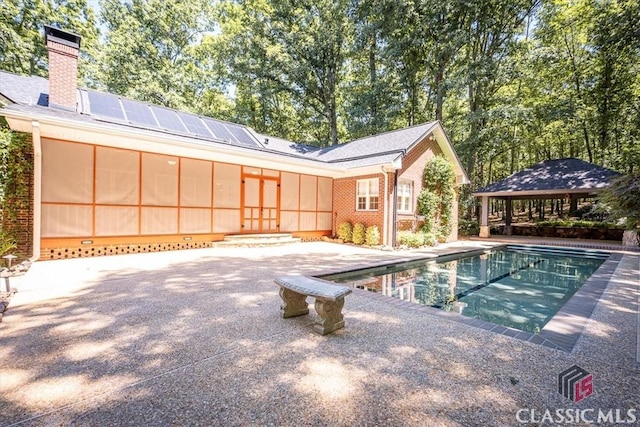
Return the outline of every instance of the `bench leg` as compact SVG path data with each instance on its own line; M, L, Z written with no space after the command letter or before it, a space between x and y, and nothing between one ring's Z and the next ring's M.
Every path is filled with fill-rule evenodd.
M344 305L344 298L341 298L335 301L328 300L320 298L316 298L315 303L315 309L319 316L316 320L314 327L314 331L322 335L325 335L344 327L344 319L341 311Z
M281 313L283 318L293 317L308 314L309 312L308 305L306 302L306 295L300 294L289 289L281 287L279 293L283 303L281 306Z

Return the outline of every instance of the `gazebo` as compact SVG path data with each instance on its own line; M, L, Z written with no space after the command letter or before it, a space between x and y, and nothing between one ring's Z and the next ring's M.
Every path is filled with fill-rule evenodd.
M566 159L547 160L515 173L504 179L489 185L474 192L473 196L481 198L480 237L489 237L490 233L488 221L489 215L489 199L492 198L505 200L506 207L505 224L508 230L511 225L512 200L541 199L568 199L575 201L582 197L593 197L608 186L611 180L620 175L617 172L576 158L564 158Z

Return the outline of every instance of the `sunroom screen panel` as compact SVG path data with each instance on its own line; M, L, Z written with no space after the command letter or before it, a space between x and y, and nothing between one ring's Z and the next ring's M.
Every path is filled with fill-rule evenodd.
M180 208L180 234L191 233L211 233L211 209L191 208Z
M234 209L214 209L213 232L220 233L231 233L240 232L240 210Z
M298 231L299 212L295 211L280 211L280 231L285 232L297 232Z
M210 207L212 194L212 163L208 161L204 161L191 159L182 159L180 169L180 205L191 207Z
M300 183L300 176L299 174L283 172L281 175L281 209L286 210L299 210Z
M43 139L42 144L43 167L42 172L42 202L92 203L93 199L93 147L88 145Z
M146 153L142 153L142 204L156 206L178 206L178 158L169 156Z
M97 206L95 215L96 225L95 236L113 236L138 235L139 211L138 207L102 206Z
M316 212L300 212L300 231L312 231L316 230Z
M141 234L147 235L166 234L178 234L178 208L172 208L142 207L141 212Z
M318 206L317 211L332 211L332 195L333 183L331 178L318 177Z
M300 210L315 211L317 204L317 177L313 176L305 175L301 175L300 184Z
M318 212L317 217L317 230L331 230L332 228L332 213L330 212Z
M233 208L240 209L241 180L241 166L221 163L215 163L214 168L214 193L213 208Z
M135 205L139 204L139 153L137 152L104 147L96 147L96 203L101 204L112 204Z
M92 213L93 211L91 206L73 205L47 205L42 206L41 232L43 238L58 237L90 237L92 234Z

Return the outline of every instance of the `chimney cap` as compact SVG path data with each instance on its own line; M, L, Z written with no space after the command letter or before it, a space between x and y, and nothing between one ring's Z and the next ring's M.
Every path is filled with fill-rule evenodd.
M81 36L49 25L44 25L45 34L45 38L47 42L50 40L71 47L78 49L80 48Z

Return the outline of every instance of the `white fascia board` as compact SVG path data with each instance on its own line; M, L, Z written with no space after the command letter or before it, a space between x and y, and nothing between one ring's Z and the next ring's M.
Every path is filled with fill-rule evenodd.
M355 177L359 176L368 175L379 174L383 172L393 172L402 169L402 157L400 154L396 159L391 162L383 163L361 167L346 169L344 174L339 178Z
M254 150L235 147L227 148L220 144L211 147L204 140L200 146L190 138L173 135L163 135L151 134L147 131L134 128L116 129L95 123L80 123L76 121L46 116L36 116L15 111L5 110L1 112L13 130L30 133L32 120L36 119L40 122L42 138L47 138L92 144L110 147L150 152L161 154L222 162L269 169L335 178L346 176L346 169L331 165Z

